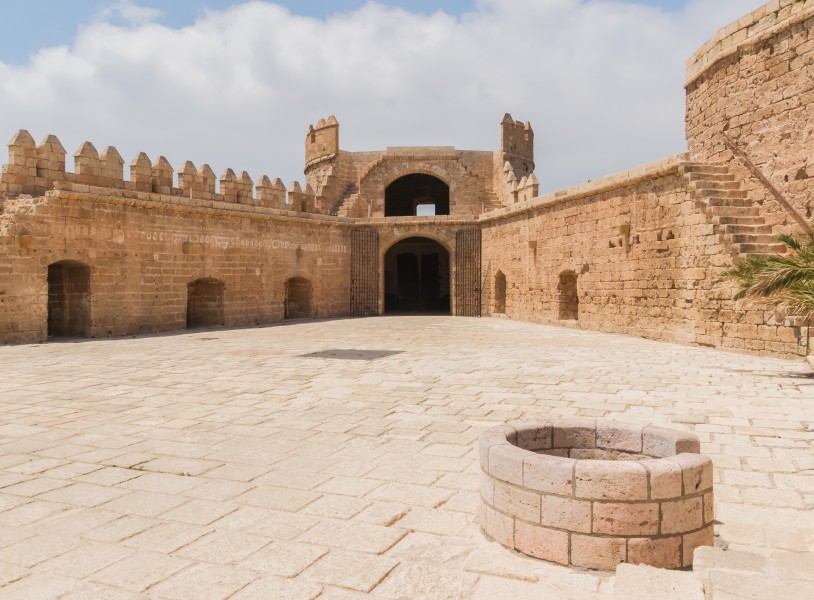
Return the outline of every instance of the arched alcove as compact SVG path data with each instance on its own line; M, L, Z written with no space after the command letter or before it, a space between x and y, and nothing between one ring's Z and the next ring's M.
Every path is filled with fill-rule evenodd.
M285 319L293 319L308 318L312 316L312 291L313 287L311 281L302 277L292 277L285 282Z
M558 316L559 320L578 320L579 316L579 302L576 273L572 271L565 271L559 275L558 292Z
M505 314L506 310L506 291L507 285L506 278L503 272L499 270L494 276L493 297L493 314Z
M64 260L49 265L47 274L48 294L47 331L49 336L60 337L86 337L90 335L91 317L91 267L81 261Z
M450 209L450 195L449 186L438 178L428 175L419 173L404 176L392 182L385 190L385 216L420 216L449 215Z
M384 269L385 313L417 313L450 314L450 253L437 241L422 237L411 237L395 243L386 253L384 259Z
M219 280L211 278L202 278L191 282L187 286L187 328L221 326L225 325L224 310L225 283Z

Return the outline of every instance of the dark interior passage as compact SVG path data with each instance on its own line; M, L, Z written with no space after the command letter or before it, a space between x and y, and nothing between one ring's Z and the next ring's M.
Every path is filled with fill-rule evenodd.
M566 271L559 275L558 293L559 297L558 306L558 315L560 320L578 320L579 316L579 302L577 282L577 275L572 271Z
M449 187L442 181L434 177L423 174L412 174L400 178L389 185L385 191L385 216L416 216L418 207L423 206L422 211L430 206L434 207L433 215L449 215L450 207L450 198ZM427 212L422 212L421 216L426 216Z
M210 278L202 278L189 283L187 287L187 328L221 326L225 325L224 308L225 284L221 281Z
M90 336L91 310L91 271L89 266L81 262L65 260L48 266L48 306L47 327L48 335L58 337L86 337Z
M445 314L450 314L450 264L449 253L437 242L426 238L414 237L400 241L389 249L385 257L385 313L401 312Z
M312 283L308 279L300 277L294 277L286 281L285 286L285 319L311 318L312 314Z

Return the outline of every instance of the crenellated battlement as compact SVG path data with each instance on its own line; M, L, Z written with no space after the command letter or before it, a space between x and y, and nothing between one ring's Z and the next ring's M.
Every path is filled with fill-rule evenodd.
M318 162L335 157L339 151L339 124L335 116L331 115L327 120L321 119L317 122L316 126L312 125L309 126L306 138L306 168Z
M255 185L250 175L244 170L238 176L232 168L226 169L219 179L209 165L205 164L198 168L190 161L186 161L177 172L177 186L174 181L176 172L168 160L162 155L151 161L146 153L140 151L129 164L129 180L124 178L124 160L115 147L109 145L100 154L94 144L88 141L83 142L74 153L74 173L66 170L66 151L56 135L47 135L38 146L28 131L20 129L8 143L9 162L3 166L0 176L0 195L41 195L52 189L70 190L73 185L81 192L80 186L116 190L116 195L126 192L153 195L157 198L177 196L200 202L202 206L215 202L309 213L323 214L322 204L310 186L293 182L287 191L280 178L273 180L264 174ZM323 128L339 127L334 117L323 123Z
M504 156L504 160L508 160L522 176L529 174L534 170L534 133L530 122L515 121L511 115L507 113L501 123L501 150Z

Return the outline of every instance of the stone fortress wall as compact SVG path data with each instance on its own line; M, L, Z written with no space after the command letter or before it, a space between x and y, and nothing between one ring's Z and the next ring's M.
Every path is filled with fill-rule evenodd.
M254 325L294 317L336 317L384 312L384 264L387 251L405 238L424 237L438 242L449 255L452 314L492 315L784 356L814 353L808 325L775 311L731 301L733 287L718 275L746 256L785 251L771 236L798 229L812 214L810 187L814 175L812 78L814 0L776 0L721 31L687 63L687 153L541 197L534 169L534 133L530 125L506 115L501 124L501 146L494 152L463 151L448 147L392 148L378 152L348 152L340 149L338 121L332 116L308 128L305 145L305 182L289 185L228 170L218 179L210 167L184 163L176 173L166 159L139 154L130 164L130 178L124 180L124 162L114 147L100 153L87 141L74 153L75 173L66 172L64 148L53 135L38 144L23 130L12 138L0 183L0 343L45 341L50 330L95 337L173 330L200 325ZM449 189L448 213L435 216L386 216L385 199L393 183L417 174L433 177ZM74 331L58 302L81 295L76 321L86 324ZM460 246L462 234L481 241L478 256ZM462 296L466 272L476 269L479 280ZM367 312L357 310L359 293L367 294Z

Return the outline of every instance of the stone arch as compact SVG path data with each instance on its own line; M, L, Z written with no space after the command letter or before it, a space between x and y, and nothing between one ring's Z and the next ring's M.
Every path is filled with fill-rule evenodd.
M493 289L493 305L492 310L493 314L506 314L506 303L507 283L505 274L499 269L494 276Z
M566 270L559 275L558 292L558 316L559 320L578 320L579 316L579 300L577 282L578 276L573 270Z
M310 318L312 315L312 307L313 285L310 279L299 276L295 276L286 280L285 284L284 319L293 319Z
M91 325L91 269L89 265L80 261L72 260L62 260L49 265L47 273L48 296L47 315L47 330L48 336L59 337L89 337Z
M450 215L450 187L446 182L435 175L418 172L412 172L401 176L386 185L384 192L384 217L401 216L423 216ZM433 207L432 213L420 214L422 206Z
M202 327L223 326L225 322L225 285L223 281L212 278L200 278L187 284L187 305L186 324L188 329Z
M451 254L448 248L439 241L428 236L418 235L403 238L389 245L384 251L382 261L384 274L383 283L385 313L423 313L450 314L452 281Z

